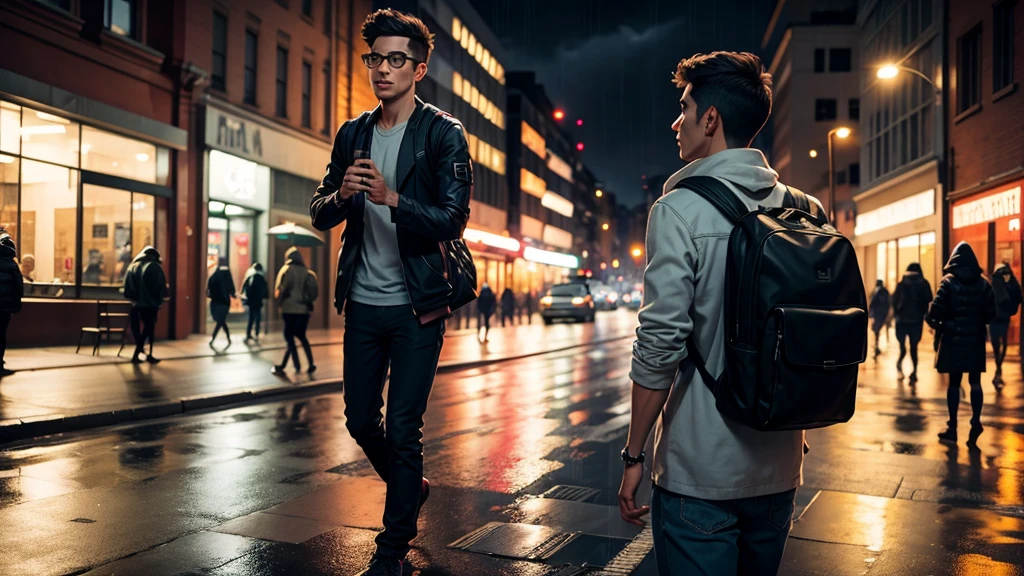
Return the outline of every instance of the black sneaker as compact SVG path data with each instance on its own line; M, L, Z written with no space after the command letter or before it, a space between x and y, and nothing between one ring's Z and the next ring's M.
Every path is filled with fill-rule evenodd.
M378 555L374 555L366 569L356 576L403 576L404 561L399 559Z
M146 361L151 364L156 364L160 362L162 360L151 355L147 355Z
M315 365L310 365L307 370L307 374L311 375L317 370L317 366Z
M282 365L274 365L271 370L272 374L279 375L284 375L285 371L285 367Z
M957 432L956 428L947 428L947 430L943 432L938 434L939 441L943 443L949 444L956 445L957 441Z
M912 372L909 378L909 382L912 386L914 383L915 385L918 380L918 378L916 372Z
M143 361L138 355L134 355L131 360L131 363L136 364L141 364Z
M975 448L977 447L977 440L984 430L983 426L979 423L973 423L969 434L969 438L966 444L970 447Z

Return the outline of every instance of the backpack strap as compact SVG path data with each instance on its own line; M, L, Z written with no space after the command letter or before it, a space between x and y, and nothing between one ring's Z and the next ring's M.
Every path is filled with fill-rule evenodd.
M694 192L706 200L733 224L738 223L741 218L750 212L746 205L741 201L731 189L718 179L710 176L692 176L683 179L677 184L677 189L687 189Z
M816 202L811 202L808 196L801 191L793 187L787 185L783 203L783 208L792 208L807 213L814 220L817 225L822 226L828 223L827 217Z

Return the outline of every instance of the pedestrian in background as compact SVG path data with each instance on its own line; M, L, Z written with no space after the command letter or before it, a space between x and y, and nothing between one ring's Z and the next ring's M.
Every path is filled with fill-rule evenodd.
M134 258L125 275L123 293L133 304L130 316L131 329L136 346L131 363L140 363L146 340L150 345L150 351L146 358L147 362L155 364L161 361L152 355L155 333L155 325L159 309L168 295L166 277L161 265L161 257L159 251L151 246L147 246Z
M881 330L885 327L890 311L890 294L884 284L883 280L880 279L876 281L876 286L871 297L869 307L869 314L872 321L872 328L875 338L875 348L874 353L876 357L880 355L879 338Z
M272 372L282 375L290 357L293 362L296 372L301 372L301 365L294 339L298 339L304 350L308 363L307 374L313 374L316 370L312 350L306 335L307 328L314 303L318 296L318 282L316 274L307 268L300 252L293 245L285 254L286 262L279 271L275 284L275 298L279 303L284 323L284 336L287 347L283 360L279 365L274 365Z
M513 325L516 305L516 301L514 293L511 288L506 287L501 296L501 305L502 309L501 324L503 328L506 324L506 318L510 325Z
M17 252L14 240L4 227L0 227L0 377L10 375L14 372L6 368L4 360L7 344L7 331L13 314L20 313L24 291L24 283L21 271L16 261Z
M898 379L903 380L902 364L907 352L906 340L909 340L909 352L913 367L909 380L911 385L917 383L918 345L922 337L924 320L932 297L932 290L929 282L923 276L920 263L911 263L907 268L905 275L898 285L893 295L893 307L896 323L896 336L899 342L900 354L897 363Z
M478 337L481 342L487 342L490 325L490 317L495 312L497 300L495 295L489 286L487 282L484 282L477 299L478 321ZM479 333L482 327L483 333L482 338Z
M926 318L929 325L939 333L936 367L939 373L949 374L949 385L947 391L947 403L949 418L947 430L939 434L940 441L955 444L957 440L957 416L963 373L968 374L972 412L971 429L967 445L976 448L976 442L983 430L980 420L983 402L983 391L981 385L981 373L986 372L986 327L996 315L996 305L991 285L984 277L973 250L967 242L961 242L955 248L950 259L943 270L946 274L939 286Z
M1004 385L1001 368L1007 351L1008 332L1011 318L1016 315L1022 301L1021 286L1014 276L1011 268L1007 262L1003 262L993 273L992 288L996 306L995 316L990 325L990 335L996 367L996 371L993 383L997 391L1001 391Z
M247 305L249 310L245 342L255 340L258 345L263 304L269 293L269 288L262 264L257 262L250 267L243 281L241 292L243 303ZM255 339L253 335L253 329L255 325Z
M216 338L222 328L227 339L227 346L231 347L231 338L229 329L226 322L231 303L231 299L236 297L235 287L226 257L220 257L218 269L208 278L207 295L210 299L210 306L211 314L216 324L211 337L210 344L212 348Z
M527 324L532 324L532 317L534 313L534 308L536 299L534 294L531 290L527 290L524 295L524 306L527 318Z

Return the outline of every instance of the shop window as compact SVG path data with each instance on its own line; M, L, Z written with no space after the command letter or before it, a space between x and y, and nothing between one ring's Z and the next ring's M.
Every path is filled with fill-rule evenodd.
M12 103L0 101L0 151L16 154L20 153L21 127L21 107Z
M26 295L58 297L74 297L74 291L67 289L74 285L76 277L77 199L79 174L77 170L24 159L22 163L20 252L23 260L31 260L33 264L22 272L31 279L32 289L26 289Z
M935 262L936 240L936 234L933 232L929 232L920 235L920 250L919 261L921 265L923 277L928 280L932 287L933 291L937 289L936 266Z
M1013 73L1014 57L1014 18L1015 0L1004 0L993 7L993 93L1011 85L1014 81Z
M82 129L82 140L81 157L83 169L149 183L158 183L157 172L158 155L157 147L148 143L86 126Z
M829 52L829 72L850 72L852 69L852 52L850 48L832 48Z
M980 24L959 38L957 44L958 49L957 58L957 112L962 113L980 102L981 91L980 87L981 45L982 29Z
M15 241L18 242L18 187L20 162L17 158L0 154L0 226L7 230Z
M120 286L123 282L125 272L132 259L132 192L87 184L83 186L82 207L82 286Z
M227 17L220 12L215 11L213 17L213 43L212 64L211 85L215 90L225 91L226 64L227 38Z
M58 116L44 112L24 108L22 112L21 143L23 157L40 160L77 168L79 163L79 124Z
M138 39L137 13L137 0L106 0L105 19L105 26L112 32L133 39Z
M245 36L244 88L244 102L252 105L256 105L256 87L258 35L255 31L247 30Z

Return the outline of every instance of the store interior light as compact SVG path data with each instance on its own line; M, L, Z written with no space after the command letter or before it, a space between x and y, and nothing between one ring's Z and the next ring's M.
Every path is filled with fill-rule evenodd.
M136 160L140 162L148 162L150 158L149 154L143 153L139 153L135 155Z
M245 209L241 207L233 205L226 205L224 209L224 213L229 216L236 216L241 215L245 213Z
M11 156L0 154L0 164L10 164L14 162L15 158Z
M225 208L225 204L223 202L215 201L209 201L209 211L212 213L219 213L224 212Z
M512 252L518 252L521 247L520 242L515 239L470 228L464 230L463 239L469 242L480 243L492 247L506 250Z
M66 133L66 129L64 125L60 124L51 124L47 125L27 126L21 127L21 134L24 136L42 135L55 134L62 134Z
M51 114L45 112L37 111L36 114L37 118L48 122L52 122L62 124L69 124L70 121L64 118Z
M573 255L560 253L537 249L532 247L524 247L523 256L525 260L544 264L573 269L578 268L579 264L578 258Z

